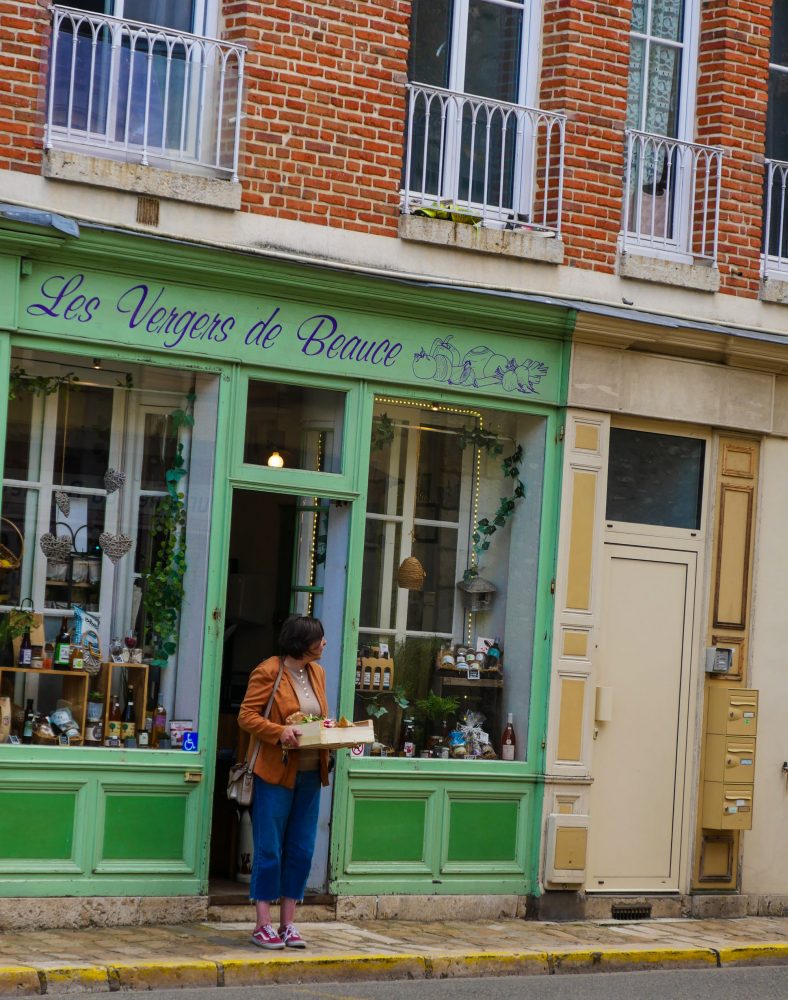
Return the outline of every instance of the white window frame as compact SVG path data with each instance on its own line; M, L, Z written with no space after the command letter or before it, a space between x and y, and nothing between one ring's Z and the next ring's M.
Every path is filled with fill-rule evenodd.
M766 146L767 158L764 184L768 186L766 192L766 198L767 206L763 221L764 229L764 237L762 255L762 270L764 277L773 277L784 281L788 276L788 259L782 256L769 253L771 217L771 192L769 188L770 171L769 166L771 162L775 164L774 175L780 177L780 183L786 192L783 201L782 227L783 233L788 229L788 179L783 180L787 169L777 165L786 162L777 160L769 154L769 142L770 138L767 132L766 139ZM770 81L773 75L783 75L788 79L788 64L777 63L770 60L769 65L769 73ZM773 36L769 43L773 50Z
M647 131L645 118L647 105L648 77L651 44L657 44L681 51L681 68L678 99L678 112L676 124L676 136L665 136L680 142L693 142L695 138L699 38L700 30L700 0L684 0L684 31L682 41L674 41L650 34L653 0L647 0L647 23L645 32L638 32L630 29L630 59L633 39L644 41L644 61L645 73L640 105L640 119L634 126L637 130ZM673 226L674 236L657 247L647 245L638 245L635 231L620 234L621 248L636 249L638 254L687 263L692 262L692 256L678 249L686 244L690 228L689 209L691 191L689 183L681 184L682 195L680 199L673 202ZM626 189L623 196L628 199L632 194ZM685 161L684 170L688 169Z

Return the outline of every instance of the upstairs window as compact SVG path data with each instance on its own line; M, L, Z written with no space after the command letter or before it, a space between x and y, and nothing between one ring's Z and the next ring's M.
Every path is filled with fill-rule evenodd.
M788 153L788 0L774 0L772 11L772 30L769 75L769 88L766 139L766 154L767 160L765 206L766 211L765 240L766 270L788 271Z

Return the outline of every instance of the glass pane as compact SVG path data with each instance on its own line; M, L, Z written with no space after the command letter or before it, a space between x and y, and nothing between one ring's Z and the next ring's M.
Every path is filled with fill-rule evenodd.
M457 433L440 427L431 427L429 422L425 421L421 425L416 492L415 517L421 519L456 522L459 518L460 494L465 453L457 444Z
M607 520L690 529L700 528L705 443L701 440L670 435L613 428L611 432L606 515Z
M153 564L153 558L163 540L160 533L155 533L153 528L156 509L162 502L162 496L141 496L138 503L137 532L136 543L134 553L134 573L146 573Z
M248 394L244 459L249 464L302 469L319 472L341 473L341 454L345 399L345 394L337 391L250 380Z
M409 755L413 744L422 756L500 758L506 715L511 711L520 742L512 759L524 760L533 645L539 551L541 477L544 459L545 429L542 418L468 408L465 412L436 404L408 405L390 400L376 403L374 417L387 416L388 469L398 469L396 517L367 514L356 682L356 715L376 718L377 754ZM429 368L462 366L448 342L432 345ZM370 475L378 484L373 494L380 510L387 472L373 465ZM373 425L373 445L384 437L380 423ZM519 503L526 479L529 485L529 503ZM514 669L503 674L504 648ZM383 448L372 446L373 461Z
M679 50L656 44L651 44L645 129L650 132L672 137L676 137L677 119L679 99L681 54Z
M189 32L193 30L192 26L193 0L124 0L124 18L162 26L182 31Z
M402 513L403 494L405 477L405 463L407 452L407 422L400 419L395 423L385 410L373 418L368 484L367 511L396 517Z
M361 628L393 629L396 625L397 595L396 572L399 566L399 556L401 544L401 524L372 519L366 523L363 569L364 586L362 590L360 617Z
M409 80L433 86L448 87L449 57L451 45L451 24L452 4L451 0L414 0L412 7L409 60Z
M788 3L784 0L774 0L772 7L772 15L771 62L788 67Z
M788 120L788 72L771 70L769 78L769 91L767 113L766 154L769 158L788 161L788 129L785 124Z
M638 32L645 33L647 29L647 7L646 0L633 0L631 30Z
M32 417L34 397L31 392L21 391L8 403L4 479L33 479L38 477L30 467L31 451Z
M683 36L684 6L686 0L652 0L652 16L650 33L652 37L675 41L681 41Z
M642 118L642 99L644 83L643 78L644 73L645 41L637 39L631 39L627 102L627 118L626 123L627 127L642 130L644 126Z
M523 10L500 6L481 0L469 0L465 77L464 91L468 93L503 101L514 102L518 99L523 21Z
M143 456L141 474L141 490L162 490L165 485L165 472L170 466L175 455L177 438L173 422L167 413L146 413L144 420Z
M327 546L328 502L313 498L310 502L300 499L296 511L296 518L292 584L293 596L291 603L291 613L314 614L314 596L323 590L325 579L325 570Z
M49 532L57 538L65 538L71 542L71 550L66 561L47 560L45 599L45 608L70 609L73 604L80 605L90 612L98 612L101 586L102 564L102 552L98 538L104 530L106 501L104 496L71 494L69 498L69 514L64 514L56 505L53 498L51 506Z
M426 575L422 589L409 591L407 625L408 631L427 631L450 635L453 627L456 596L458 534L456 529L427 526L415 526L413 532L412 556L420 561Z
M54 464L53 471L54 482L59 485L104 489L104 475L109 465L109 453L112 418L113 390L104 388L82 385L75 388L62 388L59 392Z
M32 597L33 568L36 554L36 524L38 512L38 490L5 486L2 495L2 517L0 521L0 604L18 606L25 597Z

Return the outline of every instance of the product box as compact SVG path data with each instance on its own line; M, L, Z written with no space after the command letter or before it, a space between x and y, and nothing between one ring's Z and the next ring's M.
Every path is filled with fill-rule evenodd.
M365 720L346 727L333 726L327 728L323 721L295 724L301 732L299 740L299 748L318 748L333 749L374 743L375 739L372 720Z
M182 749L183 733L193 731L193 722L190 720L172 720L169 727L170 733L171 745L173 749Z

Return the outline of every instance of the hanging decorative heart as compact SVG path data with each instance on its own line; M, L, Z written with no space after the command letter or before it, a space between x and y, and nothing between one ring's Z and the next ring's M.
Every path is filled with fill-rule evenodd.
M40 548L47 558L55 562L68 562L72 549L72 539L67 536L62 536L58 537L48 532L41 535L39 542Z
M108 468L104 475L104 482L107 493L109 494L113 493L122 487L126 480L126 474L112 468Z
M105 555L115 564L129 552L133 543L132 537L122 533L116 534L108 532L103 532L99 537L99 543Z
M54 494L55 503L59 511L66 517L69 515L71 507L69 495L63 491L56 491Z

